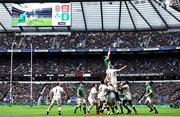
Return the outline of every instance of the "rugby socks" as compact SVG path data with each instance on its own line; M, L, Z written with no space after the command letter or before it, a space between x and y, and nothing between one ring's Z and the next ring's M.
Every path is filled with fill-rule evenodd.
M115 112L114 107L111 107L113 115Z
M58 111L58 115L61 115L61 111Z
M61 107L59 107L58 110L58 114L61 115Z
M110 113L110 111L108 110L110 110L108 106L107 108L107 115L111 114Z
M93 107L94 106L90 106L88 109L88 113L90 113L90 112Z
M153 107L152 109L151 105L148 104L147 106L151 109L150 110L149 112L152 112L153 111Z
M114 106L114 107L116 111L116 114L119 114L119 111L117 105Z
M86 104L83 104L83 109L85 115L86 113Z
M123 111L123 109L122 104L121 106L120 104L121 114L125 113Z
M74 114L76 114L77 109L81 106L77 106L74 111Z
M103 103L100 103L99 110L99 112L103 113L104 112L103 107Z
M49 111L47 111L47 116L49 113Z
M133 105L132 107L135 113L137 113L135 106Z
M158 112L155 106L153 106L153 110L154 108L156 115Z
M79 109L80 107L80 112L82 110L80 105Z
M100 110L98 104L96 107L96 114L99 114Z
M114 107L117 111L118 109L117 105L116 104Z
M86 107L83 107L84 114L86 114Z
M128 110L127 114L130 114L131 112L131 111L127 106L123 106Z

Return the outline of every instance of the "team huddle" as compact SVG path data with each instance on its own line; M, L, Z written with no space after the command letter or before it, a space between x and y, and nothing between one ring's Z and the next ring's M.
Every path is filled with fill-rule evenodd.
M114 69L109 58L110 58L110 48L109 48L107 56L105 56L104 62L106 69L106 75L101 82L99 86L96 85L98 84L93 84L89 94L88 98L87 98L90 105L86 111L87 106L86 101L86 96L84 87L82 82L80 83L78 88L77 91L77 105L74 111L74 114L76 114L78 109L79 109L83 108L84 114L90 114L92 108L96 106L96 114L103 114L105 110L107 110L107 114L115 114L124 113L123 108L127 109L127 114L131 114L132 112L130 108L129 110L129 105L133 110L136 115L137 111L135 107L132 102L132 96L130 92L129 86L129 82L127 81L119 83L118 84L117 77L116 73L123 70L128 66L125 66L119 69ZM58 114L61 115L61 94L64 93L66 98L67 97L68 97L63 88L59 85L55 87L50 91L51 102L49 107L47 111L47 115L48 115L54 103L57 102L58 106ZM142 98L139 102L141 102L145 99L145 104L150 108L150 112L153 112L158 113L157 109L156 108L154 104L153 106L153 99L152 82L148 81L146 83L146 91ZM119 112L118 106L120 106L120 108L121 112Z

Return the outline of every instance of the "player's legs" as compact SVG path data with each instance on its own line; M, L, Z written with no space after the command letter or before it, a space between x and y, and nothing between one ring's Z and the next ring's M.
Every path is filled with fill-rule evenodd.
M53 98L49 106L47 111L47 115L48 115L52 108L54 104L55 100Z
M90 107L88 108L88 112L89 114L91 110L94 106L95 105L90 105Z
M100 105L100 99L97 100L97 101L96 114L99 114L100 112L100 107L99 109Z
M98 107L98 111L96 112L100 113L98 112L103 113L104 112L104 108L105 108L107 104L106 101L106 97L103 95L98 95L99 102Z
M115 114L115 102L111 101L113 102L108 103L108 104L110 107L112 111L112 114Z
M61 105L59 105L58 108L58 114L61 115Z
M90 107L88 108L88 112L89 114L91 110L94 106L98 105L97 104L96 100L89 98L88 97L89 104L90 102Z
M85 115L86 113L86 101L83 97L82 101L83 103L83 109Z
M107 110L107 115L110 115L110 109L108 105Z
M152 105L153 109L154 109L156 114L158 113L157 109L156 109L155 105Z
M118 105L117 103L119 102L116 102L114 107L116 111L116 114L119 114Z
M59 99L58 102L58 114L61 115L61 99Z
M119 104L120 107L121 113L122 115L124 113L123 109L123 106L120 102L120 106Z
M103 106L105 102L105 100L103 101L100 100L100 103L98 109L99 107L99 112L102 113L104 112L104 107Z
M148 107L149 109L150 107L150 111L148 112L152 112L153 110L153 108L151 104L151 100L148 96L145 101L145 103Z
M151 98L149 97L147 97L145 102L148 107L150 108L150 112L152 112L154 110L157 115L158 112L154 104L153 103Z
M158 112L154 103L152 99L151 100L151 105L157 115Z
M117 89L117 85L112 85L115 87L115 91L114 92L116 100L115 98L114 110L115 109L116 110L116 114L119 114L118 106L117 105L118 101L120 101L119 94L119 92L118 94L116 87Z
M128 100L129 105L131 106L135 113L137 113L135 106L132 104L132 100Z
M77 98L77 105L74 111L74 114L76 114L77 109L81 107L82 105L82 100L81 102L82 98Z
M77 105L74 111L74 114L76 114L76 113L79 107L80 109L81 107L81 105Z
M99 114L99 110L98 103L97 100L95 104L96 108L96 114Z
M123 101L120 97L120 101L118 101L119 106L121 111L121 114L125 113L123 111Z
M96 114L100 114L101 108L101 102L100 98L98 98L96 110Z
M158 112L156 108L155 105L151 105L155 111L156 115Z
M130 114L131 112L131 111L126 104L127 103L127 99L123 100L123 105L127 110L128 111L127 114Z

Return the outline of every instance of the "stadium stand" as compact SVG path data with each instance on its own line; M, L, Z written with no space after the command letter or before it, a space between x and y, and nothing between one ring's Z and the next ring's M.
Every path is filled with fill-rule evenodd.
M172 104L174 101L179 100L180 94L180 83L170 82L157 82L153 84L153 85L155 93L155 102L158 104ZM13 91L14 103L15 104L29 104L30 102L30 84L28 83L14 83L12 91ZM33 84L33 95L34 103L37 103L41 91L43 86L45 85L45 90L42 95L43 95L43 99L42 100L43 104L46 104L47 97L49 92L56 84L54 83L48 83L44 84L36 83L38 84ZM143 83L131 83L130 85L130 89L133 96L134 104L138 104L138 102L143 94L145 90L145 88L144 90L145 84ZM63 84L63 87L66 87L65 90L67 92L70 97L76 96L76 88L78 87L78 83L68 83L68 82ZM92 86L92 83L85 83L86 94L88 95L90 91L90 87ZM7 89L8 84L4 83L1 83L0 85L0 89L2 90ZM4 100L9 97L7 96L10 94L6 93L8 94L4 95ZM63 100L64 102L65 104L67 100ZM1 97L3 97L3 94L1 94ZM3 100L1 100L1 103L3 103ZM166 88L167 87L169 88Z
M34 49L60 49L85 48L107 48L110 44L112 47L119 48L137 48L142 47L146 48L153 47L160 47L179 46L180 44L180 40L179 38L180 32L165 32L160 31L158 32L86 32L72 32L71 36L60 35L54 36L34 36L36 35L30 36L24 36L16 35L16 37L14 33L1 33L0 36L0 42L1 40L0 47L2 49L11 49L11 45L14 41L16 43L14 48L23 49L30 49L30 44L32 44Z
M63 55L43 54L45 55L40 54L36 54L35 56L34 54L33 65L33 74L67 74L84 73L97 74L99 77L101 74L105 74L106 69L103 63L103 55L84 55L80 56L76 55ZM125 65L128 65L127 69L124 70L119 73L123 74L149 74L154 73L168 75L180 75L180 67L180 59L178 55L174 54L162 54L160 55L156 54L155 54L148 55L123 55L112 55L112 64L113 64L115 68L120 68ZM13 74L19 74L23 75L26 74L30 74L30 57L27 53L27 55L23 55L19 54L14 56L13 65ZM0 71L1 75L4 74L8 74L6 75L7 77L10 72L10 57L7 55L1 55L0 61Z

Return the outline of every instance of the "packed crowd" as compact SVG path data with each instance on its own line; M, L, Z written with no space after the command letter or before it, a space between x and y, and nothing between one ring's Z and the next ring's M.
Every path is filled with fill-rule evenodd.
M0 36L0 48L3 49L10 49L13 42L15 43L14 48L21 49L26 49L30 48L30 44L32 44L34 49L57 49L84 48L106 48L110 46L117 48L133 48L146 47L144 48L153 47L174 46L179 46L180 44L180 37L179 39L180 32L164 32L160 31L162 32L74 32L73 31L71 35L51 35L39 36L29 35L23 36L12 33L1 33Z
M77 73L77 72L102 74L105 73L105 67L103 61L103 55L95 55L77 56L73 55L63 56L49 56L43 55L45 56L35 56L33 59L33 74L62 74L73 73ZM180 68L180 61L179 63L180 58L177 56L162 55L154 56L140 56L131 55L127 56L116 56L112 57L111 61L115 68L120 68L124 66L124 65L128 65L126 69L120 72L120 73L125 74L131 74L152 73L179 73ZM30 74L31 65L30 64L30 57L26 56L21 56L19 57L14 57L13 64L13 74ZM3 74L9 74L10 72L10 58L6 57L0 57L0 73Z
M155 102L158 104L169 104L174 102L178 100L180 100L180 84L179 82L175 83L171 82L157 82L153 84L153 90L155 98ZM15 83L12 88L13 102L15 104L29 104L31 103L30 92L30 84L24 83ZM48 95L51 89L55 86L56 86L56 83L51 83L43 84L37 83L39 84L33 84L33 97L34 103L37 103L40 94L43 95L44 99L47 98ZM134 104L138 104L138 102L142 97L145 91L145 84L143 83L130 83L130 91L132 95L134 101L133 102ZM77 83L70 83L66 82L68 83L63 83L62 86L67 93L69 97L73 97L74 95L76 98L76 89L78 88L79 84ZM3 94L9 90L9 84L5 84L7 83L3 84L0 84L0 89L2 89L2 94ZM86 97L88 97L92 84L88 83L86 83L84 84L86 92ZM3 95L5 96L0 98L4 98L6 97L10 94L8 92L7 95ZM45 88L45 89L43 93L42 92L44 86ZM64 103L66 103L67 100L64 99ZM1 104L2 102L4 100L1 100Z

